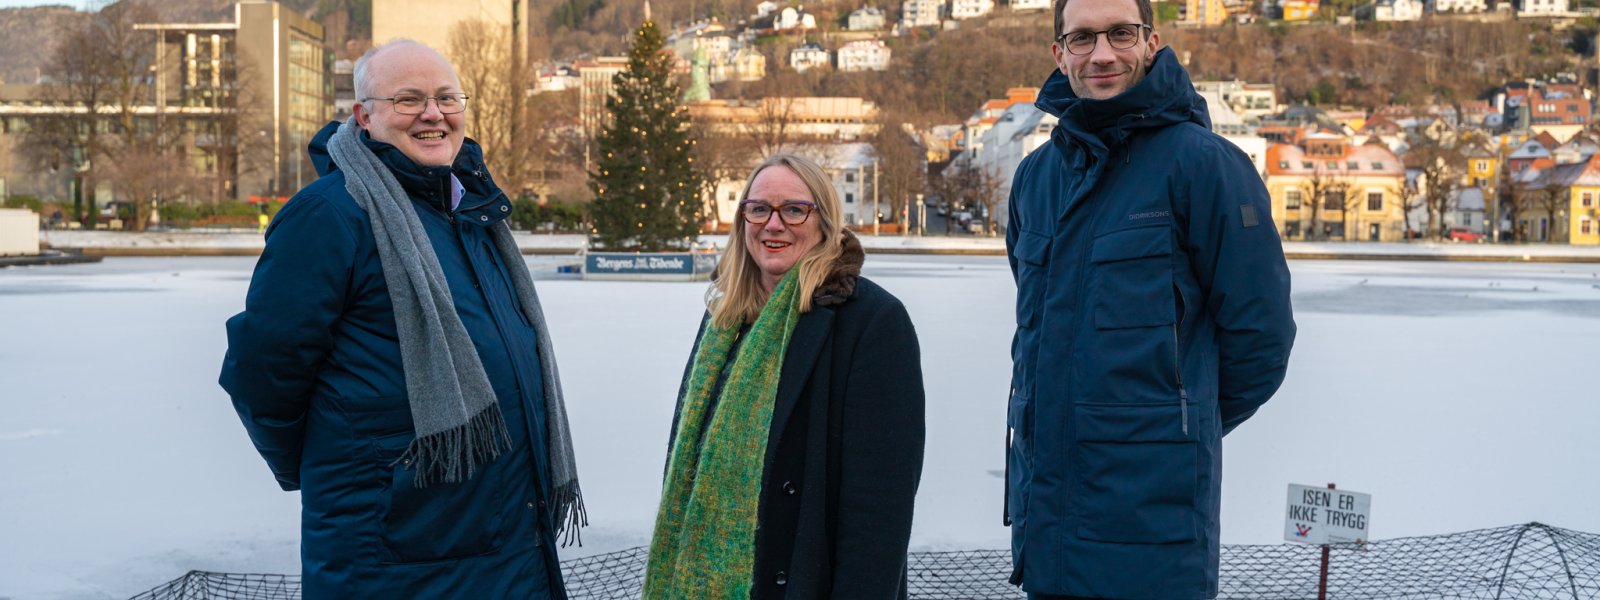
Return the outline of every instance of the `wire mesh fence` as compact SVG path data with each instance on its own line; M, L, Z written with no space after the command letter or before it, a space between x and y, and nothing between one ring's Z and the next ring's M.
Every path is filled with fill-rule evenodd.
M1329 599L1434 600L1472 599L1499 600L1556 599L1586 600L1600 598L1600 535L1534 523L1434 536L1405 538L1331 547L1327 589ZM1295 544L1272 545L1226 545L1221 548L1220 600L1310 599L1317 597L1321 548ZM931 599L1021 599L1025 595L1006 581L1011 565L1009 550L920 552L909 555L909 597ZM133 600L298 600L301 578L289 575L232 574L195 571L137 596ZM639 598L648 551L643 547L563 561L562 567L569 596L575 600Z

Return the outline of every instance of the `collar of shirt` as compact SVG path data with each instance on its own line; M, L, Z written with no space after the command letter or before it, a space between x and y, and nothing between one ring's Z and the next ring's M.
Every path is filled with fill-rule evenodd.
M451 212L455 212L459 206L465 192L464 186L453 172L450 176L451 186Z

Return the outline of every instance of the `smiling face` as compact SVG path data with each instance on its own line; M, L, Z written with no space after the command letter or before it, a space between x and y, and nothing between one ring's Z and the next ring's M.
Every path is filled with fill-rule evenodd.
M371 100L354 105L354 115L358 123L372 139L394 145L415 162L425 166L450 166L463 144L465 113L443 114L439 112L436 102L426 101L423 113L416 115L402 115L395 111L394 103L386 100ZM446 60L436 52L420 44L401 43L381 50L369 58L366 66L367 90L357 90L369 97L384 98L406 95L429 97L462 92L458 76Z
M1072 54L1058 42L1052 45L1052 53L1061 72L1068 77L1073 92L1079 97L1103 100L1111 98L1134 86L1146 73L1159 47L1160 35L1152 31L1129 49L1113 49L1104 34L1098 36L1093 51L1084 55ZM1118 25L1142 23L1140 9L1135 0L1067 0L1061 7L1062 33L1104 31Z
M782 279L798 262L801 258L821 241L823 219L817 210L813 210L805 222L799 225L788 225L775 210L764 226L743 221L743 241L749 255L761 274L761 285L768 297ZM801 178L793 169L780 164L767 167L758 173L752 182L746 200L763 202L776 208L789 201L814 203L815 199Z

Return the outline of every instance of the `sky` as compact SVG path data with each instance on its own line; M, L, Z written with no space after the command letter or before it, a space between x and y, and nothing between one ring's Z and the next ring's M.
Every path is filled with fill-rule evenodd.
M1537 521L1564 528L1600 533L1600 479L1589 475L1600 454L1591 430L1600 417L1593 395L1595 340L1600 339L1600 265L1368 261L1291 261L1298 335L1286 382L1271 402L1224 441L1222 542L1232 544L1283 544L1286 486L1337 483L1340 489L1372 494L1372 539L1449 533ZM194 570L252 573L298 573L299 495L281 492L250 444L216 378L226 343L222 322L242 308L254 257L110 258L99 264L0 270L0 550L0 598L59 600L126 598ZM675 393L702 309L703 283L588 282L554 278L558 257L529 257L550 324L566 393L590 522L582 548L562 549L565 559L645 545L659 496L660 472ZM1008 546L1009 531L1000 525L1005 414L1015 290L1003 257L870 255L863 274L903 300L918 330L927 392L929 440L913 526L912 550L998 549Z
M91 4L91 0L0 0L0 8L11 8L31 6L50 5L65 5L83 9L87 7Z

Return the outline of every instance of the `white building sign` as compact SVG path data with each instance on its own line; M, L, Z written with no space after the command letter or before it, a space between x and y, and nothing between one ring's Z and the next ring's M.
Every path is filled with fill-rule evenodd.
M1283 538L1288 541L1319 545L1335 543L1360 543L1368 540L1371 495L1367 494L1316 486L1289 484L1288 489L1285 533Z

